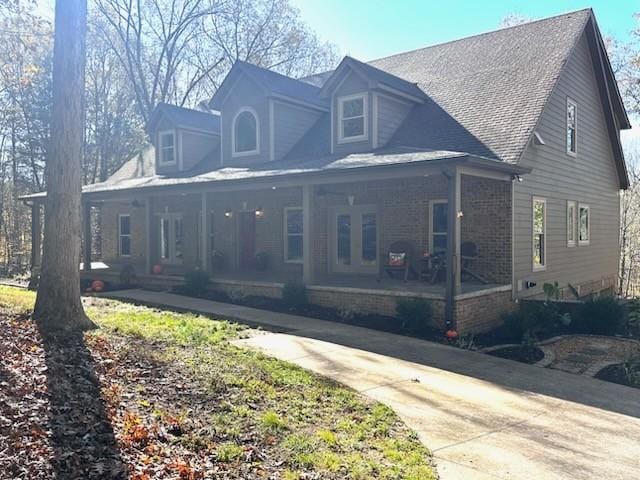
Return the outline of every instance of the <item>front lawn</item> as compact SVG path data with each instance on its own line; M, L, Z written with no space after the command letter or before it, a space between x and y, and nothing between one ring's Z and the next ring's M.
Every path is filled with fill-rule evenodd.
M11 478L30 479L70 478L193 479L402 479L425 480L436 478L428 451L388 407L367 400L350 390L292 365L230 344L232 340L252 333L239 325L192 315L173 313L102 299L87 299L86 306L90 317L102 328L82 336L42 338L27 314L35 299L32 292L0 286L0 416L0 470Z

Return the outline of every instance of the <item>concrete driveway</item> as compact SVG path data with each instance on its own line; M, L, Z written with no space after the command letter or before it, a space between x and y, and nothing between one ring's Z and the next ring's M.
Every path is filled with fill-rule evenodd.
M192 310L268 327L274 332L260 332L236 343L294 363L345 384L364 394L393 408L433 452L442 480L531 479L611 480L640 478L640 391L563 372L535 367L411 338L356 327L167 294L130 290L110 296L152 304Z

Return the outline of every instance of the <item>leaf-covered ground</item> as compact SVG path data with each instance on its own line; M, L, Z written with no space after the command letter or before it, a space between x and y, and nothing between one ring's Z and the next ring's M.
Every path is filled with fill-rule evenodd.
M289 364L232 345L228 342L247 333L241 326L196 316L161 311L102 299L87 299L88 314L102 327L83 336L42 337L28 314L34 299L32 292L0 286L0 461L0 478L31 479L250 479L395 479L427 480L435 477L429 453L391 410L378 403L369 402L348 389Z

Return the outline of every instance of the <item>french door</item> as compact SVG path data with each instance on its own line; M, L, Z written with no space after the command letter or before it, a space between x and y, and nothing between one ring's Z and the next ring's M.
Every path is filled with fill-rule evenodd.
M374 274L378 273L378 216L375 206L345 206L335 208L330 214L329 222L330 228L330 255L331 271L343 273Z
M181 264L183 260L183 223L181 214L161 214L159 220L160 236L159 234L160 243L159 250L161 263L169 264Z

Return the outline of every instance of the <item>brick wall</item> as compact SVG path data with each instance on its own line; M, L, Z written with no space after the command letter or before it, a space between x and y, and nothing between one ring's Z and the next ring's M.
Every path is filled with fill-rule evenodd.
M460 334L485 332L502 325L502 315L515 309L516 305L513 301L511 291L497 292L465 299L458 299L455 305L456 325L457 329Z
M136 266L137 269L144 269L146 251L146 214L144 206L133 206L134 199L129 199L115 202L105 202L100 205L100 210L102 253L102 260L109 265L120 265L130 263ZM120 257L118 254L118 214L129 214L131 223L131 257ZM139 205L143 205L142 200L138 199Z
M511 239L512 235L511 224L512 219L511 208L511 184L508 182L463 175L461 181L463 194L461 200L463 215L461 222L461 242L470 241L477 245L478 257L472 261L469 267L491 282L496 283L510 284L512 280L512 248Z

